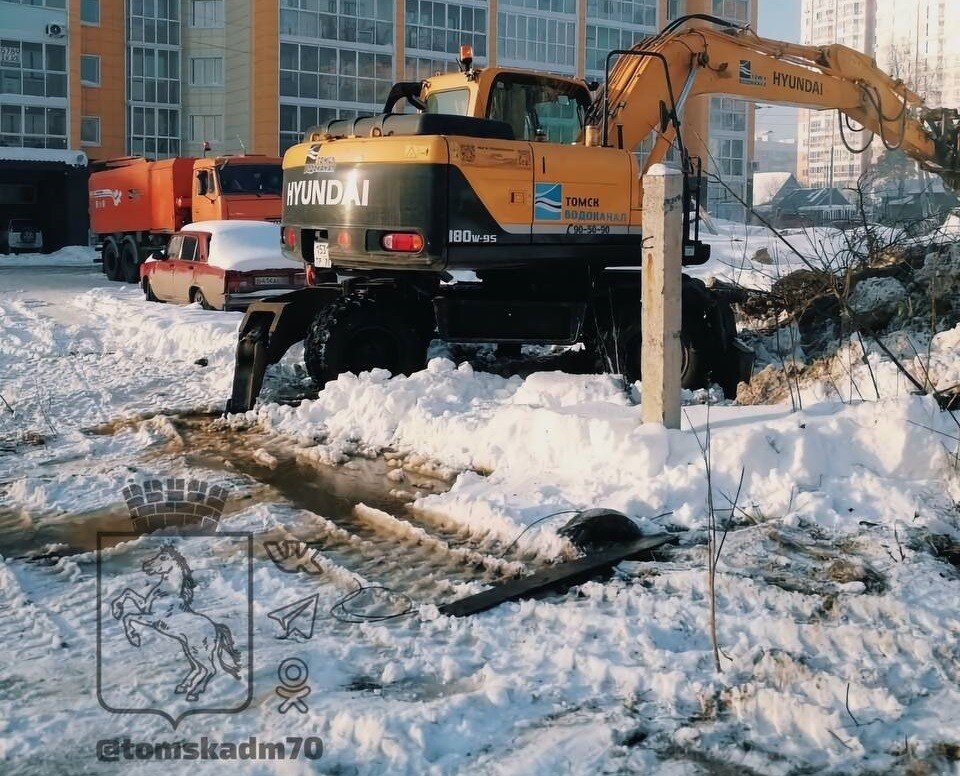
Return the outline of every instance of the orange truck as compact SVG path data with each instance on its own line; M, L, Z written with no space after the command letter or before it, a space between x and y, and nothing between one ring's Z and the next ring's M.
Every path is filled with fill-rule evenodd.
M165 248L171 236L189 223L214 220L259 220L279 222L281 214L282 167L280 158L258 155L242 155L198 158L184 157L152 161L139 157L124 158L105 162L89 177L89 202L91 226L101 252L103 271L112 280L139 282L139 266L150 255Z

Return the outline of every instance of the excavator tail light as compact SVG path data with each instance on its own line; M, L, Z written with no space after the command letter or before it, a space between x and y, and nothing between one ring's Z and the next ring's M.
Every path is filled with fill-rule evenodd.
M285 227L282 231L282 244L289 249L295 249L297 242L297 235L296 230L292 227Z
M418 253L423 250L424 241L421 235L414 233L387 233L381 239L381 244L384 250L392 252L401 252Z

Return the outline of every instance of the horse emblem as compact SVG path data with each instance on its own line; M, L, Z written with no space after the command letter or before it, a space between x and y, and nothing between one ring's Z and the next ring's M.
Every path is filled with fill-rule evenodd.
M236 649L230 628L192 609L195 582L186 559L171 545L165 545L159 552L143 561L141 568L145 574L156 579L144 596L127 587L111 602L111 610L114 618L121 621L127 641L138 649L141 645L141 637L138 626L146 626L179 643L191 668L174 690L179 694L186 694L187 701L197 701L217 672L217 664L236 680L240 679L240 652Z
M98 637L97 686L100 705L109 712L159 714L175 727L187 716L202 713L237 713L248 707L252 697L252 534L235 532L147 537L120 532L98 534L101 546L112 546L118 539L139 541L114 547L106 557L101 549L98 553Z

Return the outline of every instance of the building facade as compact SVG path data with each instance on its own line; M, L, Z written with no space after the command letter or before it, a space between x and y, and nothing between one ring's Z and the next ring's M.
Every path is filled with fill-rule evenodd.
M455 68L460 44L472 44L477 62L533 69L602 81L608 50L631 47L682 13L714 13L741 23L756 23L757 0L325 0L0 0L3 63L0 75L0 145L83 149L92 160L132 154L153 157L200 154L206 143L214 153L279 153L298 141L305 129L324 120L378 112L393 81L418 79ZM740 101L717 97L690 100L687 140L743 199L748 199L753 109ZM721 216L740 217L743 208L720 187L710 189L710 207Z
M879 67L907 84L924 97L928 105L939 107L960 107L960 38L954 26L960 15L960 0L802 0L802 42L811 44L842 43L874 57ZM801 111L798 157L798 176L805 185L813 187L834 186L847 188L855 186L860 176L885 150L879 138L874 138L871 153L856 155L847 150L839 133L839 125L835 111ZM871 141L869 133L848 133L847 140L856 149Z
M836 111L800 110L797 176L804 186L815 188L834 186L844 188L855 186L869 159L869 155L858 155L847 150L843 145ZM842 44L873 56L875 51L875 25L877 5L876 0L803 0L801 8L801 42L808 45ZM848 141L854 149L861 148L869 141L869 134L862 132L845 132ZM891 0L881 0L880 5Z

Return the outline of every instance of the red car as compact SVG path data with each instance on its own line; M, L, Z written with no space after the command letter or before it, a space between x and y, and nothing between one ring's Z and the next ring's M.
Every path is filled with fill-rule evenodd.
M166 250L143 263L140 268L141 285L147 300L186 304L197 303L207 309L233 310L243 309L253 301L288 292L306 285L304 266L283 258L280 248L280 226L274 223L236 220L199 222L188 225L172 236Z

